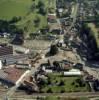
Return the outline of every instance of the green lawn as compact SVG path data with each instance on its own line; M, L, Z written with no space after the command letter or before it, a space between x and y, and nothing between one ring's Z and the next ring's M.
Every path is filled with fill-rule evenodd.
M38 13L38 9L36 9L32 12L30 12L30 8L33 3L35 3L37 6L39 0L31 1L33 0L0 0L0 19L10 20L14 17L17 16L15 17L19 17L20 15L21 19L19 22L15 23L16 24L18 28L22 28L26 34L29 33L34 32L40 29L41 28L43 28L47 26L47 14L44 16ZM49 6L50 7L54 7L55 9L55 0L41 0L45 5L46 10L48 11ZM34 21L38 16L40 19L40 21L39 26L35 27L34 22ZM49 1L51 1L50 5L49 2Z
M0 19L7 19L8 20L15 16L25 16L29 10L29 8L32 2L32 0L0 0Z
M49 74L48 77L50 78L51 84L50 85L46 84L43 86L42 85L41 91L43 92L47 92L49 88L50 89L51 89L53 93L60 93L61 91L68 92L84 92L89 91L89 85L86 83L85 82L85 86L81 87L78 85L79 84L75 82L77 79L78 79L83 77L64 77L60 75L55 75ZM64 83L64 85L60 85L62 86L58 85L62 80ZM74 85L73 83L74 82Z
M98 27L97 29L94 23L88 23L87 26L88 24L88 28L90 28L90 32L92 36L93 35L96 41L98 49L99 47L99 32Z

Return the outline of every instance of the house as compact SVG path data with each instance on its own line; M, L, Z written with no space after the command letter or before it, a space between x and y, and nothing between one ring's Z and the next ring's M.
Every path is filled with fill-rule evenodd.
M24 76L24 72L25 73L28 71L18 69L13 66L14 67L10 67L3 69L5 70L0 70L0 80L1 84L7 87L11 87L17 84L18 84L18 83L22 78Z
M66 76L81 76L82 74L82 72L80 70L76 69L71 69L71 70L63 72L63 75Z
M54 14L48 14L48 15L47 19L48 23L56 23L57 22L56 19L56 15Z

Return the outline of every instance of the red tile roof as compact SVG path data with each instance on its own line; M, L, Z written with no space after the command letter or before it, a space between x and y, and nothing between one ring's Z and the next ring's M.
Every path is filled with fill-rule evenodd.
M11 81L15 83L16 83L16 82L21 76L25 71L23 70L18 69L14 67L10 67L5 69L4 68L4 72L8 74L6 78L6 79Z

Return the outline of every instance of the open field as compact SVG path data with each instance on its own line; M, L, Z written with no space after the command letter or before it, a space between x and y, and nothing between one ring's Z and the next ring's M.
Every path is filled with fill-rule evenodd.
M29 8L32 2L32 0L0 0L0 19L7 19L8 20L15 16L25 16L26 14L29 10Z

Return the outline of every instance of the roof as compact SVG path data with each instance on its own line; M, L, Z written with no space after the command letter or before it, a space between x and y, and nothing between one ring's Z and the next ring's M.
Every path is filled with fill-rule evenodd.
M82 73L80 72L64 72L64 75L82 75Z
M52 23L54 24L49 24L50 33L52 30L56 30L60 31L61 27L58 23Z
M0 56L0 60L5 61L6 59L6 65L8 65L16 63L17 61L24 60L28 58L28 55L24 54L18 55L11 55L13 54L9 55Z
M23 70L18 69L14 67L11 67L7 68L3 70L6 75L7 76L3 78L7 80L8 80L14 83L16 83L16 82L21 76L25 71Z
M6 73L2 70L0 70L0 78L3 79L7 77L7 73Z
M72 69L68 71L72 72L80 72L80 70L76 69Z
M65 74L63 75L82 75L81 71L80 71L77 69L72 69L63 73Z
M48 18L51 19L56 19L56 15L48 15Z

